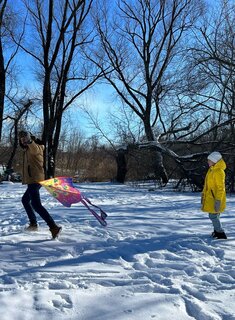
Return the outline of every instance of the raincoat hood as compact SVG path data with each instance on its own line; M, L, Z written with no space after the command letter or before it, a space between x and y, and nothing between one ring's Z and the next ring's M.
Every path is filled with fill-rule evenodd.
M219 161L212 166L209 168L213 170L219 169L224 170L226 169L226 164L224 160L222 159L219 160Z

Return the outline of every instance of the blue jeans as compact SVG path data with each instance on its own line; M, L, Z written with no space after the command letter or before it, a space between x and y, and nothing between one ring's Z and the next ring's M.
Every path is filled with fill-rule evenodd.
M49 228L53 228L56 225L53 219L45 208L42 206L39 191L42 185L35 183L33 184L29 184L22 198L22 203L25 209L29 219L31 225L32 224L37 224L37 219L35 213L36 212L40 215L42 219L46 222L49 227Z
M215 214L217 213L215 213L211 214L213 213L209 213L209 217L212 222L215 232L216 231L220 233L224 232L224 231L221 224L220 219L220 213Z

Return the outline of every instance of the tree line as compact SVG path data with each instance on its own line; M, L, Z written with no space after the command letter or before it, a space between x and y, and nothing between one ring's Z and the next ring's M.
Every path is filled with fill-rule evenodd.
M230 190L234 192L234 108L235 98L234 94L235 6L233 1L216 1L210 4L202 0L111 0L46 0L18 1L18 11L11 0L0 0L0 135L2 148L9 147L8 167L13 166L17 154L19 129L23 127L40 132L46 148L45 158L47 166L47 177L53 176L61 164L61 138L63 134L62 122L68 109L74 109L81 113L81 97L92 89L105 84L112 88L115 104L112 108L108 122L103 127L91 112L86 110L87 114L97 131L97 137L102 136L108 146L102 146L103 150L115 160L115 178L122 183L131 174L127 166L144 157L137 154L149 154L152 165L151 171L165 184L169 180L171 168L175 166L182 176L199 185L200 168L207 154L214 150L220 151L229 163ZM37 83L36 89L30 92L30 87L23 85L20 77L22 58L28 56L30 63L28 67L30 78ZM112 131L111 136L107 129L110 124ZM73 158L66 158L67 163ZM98 154L92 158L97 160Z

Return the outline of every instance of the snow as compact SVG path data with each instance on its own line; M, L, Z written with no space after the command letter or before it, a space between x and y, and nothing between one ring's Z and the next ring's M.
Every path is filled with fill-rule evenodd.
M134 320L235 320L235 270L234 266L235 248L235 197L228 194L226 211L222 215L221 220L228 236L228 240L215 240L210 237L212 227L207 214L200 212L200 194L188 192L180 193L165 189L150 191L143 187L105 183L75 184L90 200L108 213L108 226L103 228L81 203L76 204L69 208L65 208L44 189L41 189L42 201L53 217L63 228L60 238L52 241L47 227L43 220L39 220L39 232L27 232L23 230L27 222L26 215L20 201L26 187L18 183L4 183L0 186L0 308L1 320Z

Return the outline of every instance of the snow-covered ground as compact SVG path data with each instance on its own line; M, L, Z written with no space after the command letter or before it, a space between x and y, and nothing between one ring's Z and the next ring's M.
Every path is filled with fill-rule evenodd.
M46 224L39 219L40 228L38 232L25 232L24 227L27 223L26 215L21 204L21 197L26 187L20 184L2 183L0 190L0 320L7 320L121 320L235 320L235 196L228 196L227 208L221 219L228 236L228 240L215 240L210 237L212 226L206 214L200 211L200 193L179 193L163 190L149 191L144 188L137 188L132 186L104 183L97 183L76 185L89 199L108 213L108 226L103 228L81 203L65 208L45 190L40 190L44 205L63 229L59 240L51 240Z

